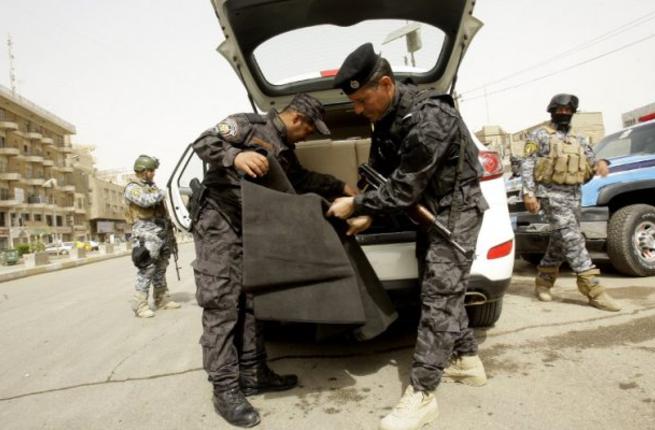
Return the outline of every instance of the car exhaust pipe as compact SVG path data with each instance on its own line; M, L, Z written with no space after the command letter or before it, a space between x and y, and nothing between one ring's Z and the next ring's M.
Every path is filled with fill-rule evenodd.
M465 305L474 306L486 304L488 300L486 296L482 293L475 291L469 291L471 292L466 292L465 297Z

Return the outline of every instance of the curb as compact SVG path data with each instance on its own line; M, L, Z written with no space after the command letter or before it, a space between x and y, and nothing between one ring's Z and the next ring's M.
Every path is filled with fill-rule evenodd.
M131 251L122 251L110 254L99 255L76 260L61 261L37 267L28 268L2 273L0 273L0 283L34 275L56 271L64 269L76 267L101 261L130 255Z

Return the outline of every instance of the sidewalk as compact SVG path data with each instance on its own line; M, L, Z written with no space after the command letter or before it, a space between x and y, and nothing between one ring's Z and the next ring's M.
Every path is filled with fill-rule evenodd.
M33 275L54 271L70 268L105 260L130 255L131 250L125 250L121 249L111 253L104 254L88 255L85 258L75 259L68 257L59 257L54 261L44 265L33 267L25 267L25 263L18 264L13 266L0 266L0 283Z

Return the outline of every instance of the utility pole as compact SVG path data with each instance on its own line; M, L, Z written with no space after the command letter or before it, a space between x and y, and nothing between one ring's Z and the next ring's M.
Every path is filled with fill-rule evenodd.
M16 95L16 80L14 63L13 44L10 32L8 33L7 44L8 48L9 66L10 87L14 96Z

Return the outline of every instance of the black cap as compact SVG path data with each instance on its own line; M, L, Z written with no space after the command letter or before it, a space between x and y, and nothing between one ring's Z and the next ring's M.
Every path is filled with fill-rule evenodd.
M371 77L380 58L375 52L372 43L367 43L360 46L347 56L335 77L334 86L341 89L347 95L352 94L367 83Z
M321 102L311 95L305 93L301 93L294 96L287 109L295 111L303 115L312 120L316 129L323 135L329 135L330 131L324 121L325 114L325 110Z

